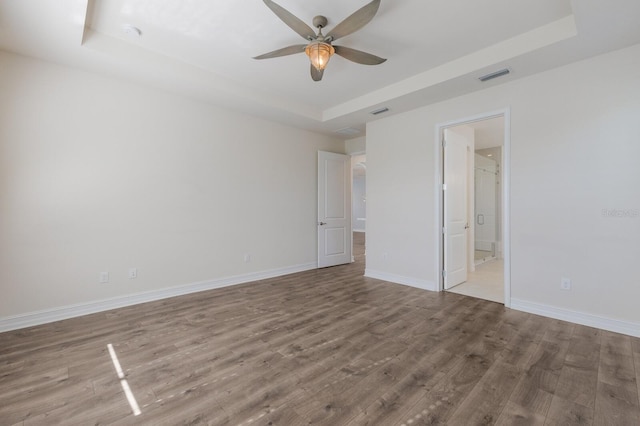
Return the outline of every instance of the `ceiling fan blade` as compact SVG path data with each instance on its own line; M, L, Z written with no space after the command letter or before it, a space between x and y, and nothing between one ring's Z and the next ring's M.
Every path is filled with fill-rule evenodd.
M303 53L307 45L294 45L283 48L270 52L255 57L252 59L266 59L284 56L300 53Z
M312 40L316 38L316 35L313 29L305 23L290 12L285 9L277 4L270 0L263 0L266 5L287 25L297 33L307 40Z
M322 79L324 70L317 70L312 64L311 67L311 76L314 82L315 81L319 81Z
M384 63L386 59L361 51L354 49L341 46L333 46L336 54L341 56L346 59L359 64L370 65L376 65Z
M381 0L374 0L355 12L340 23L327 34L326 38L330 40L337 40L337 39L348 35L360 29L372 20L379 8Z

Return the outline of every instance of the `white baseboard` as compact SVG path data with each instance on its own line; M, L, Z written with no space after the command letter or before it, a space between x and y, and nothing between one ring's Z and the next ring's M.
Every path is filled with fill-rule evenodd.
M369 269L365 269L365 276L368 277L404 285L426 290L433 291L437 291L437 284L431 281L418 279L410 277L401 276L373 270Z
M569 310L562 308L511 298L511 308L517 310L566 321L632 336L636 337L640 337L640 323L613 319L586 313Z
M0 332L19 329L90 314L97 313L109 310L193 293L256 281L295 273L313 269L317 269L317 262L304 264L264 271L193 283L191 284L112 298L56 308L8 317L0 318Z

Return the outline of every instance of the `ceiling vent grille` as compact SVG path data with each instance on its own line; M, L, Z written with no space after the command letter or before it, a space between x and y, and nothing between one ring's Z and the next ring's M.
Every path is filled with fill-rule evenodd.
M361 133L361 131L357 129L349 127L341 129L335 131L335 133L348 136L356 135Z
M506 68L485 75L478 78L482 82L484 82L506 75L510 73L510 69Z
M389 108L385 107L378 109L370 112L370 114L374 115L378 115L389 111Z

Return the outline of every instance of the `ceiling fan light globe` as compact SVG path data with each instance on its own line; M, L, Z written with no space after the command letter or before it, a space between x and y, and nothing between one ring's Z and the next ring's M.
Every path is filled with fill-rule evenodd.
M320 71L325 69L331 57L335 53L335 49L329 43L321 42L315 42L310 44L305 48L305 52L309 58L311 63L316 69Z

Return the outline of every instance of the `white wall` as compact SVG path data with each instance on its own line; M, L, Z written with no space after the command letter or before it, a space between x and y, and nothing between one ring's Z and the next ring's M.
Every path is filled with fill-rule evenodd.
M423 288L435 288L434 252L433 247L436 236L434 222L434 128L428 125L418 110L369 123L367 127L367 247L366 274L373 277L410 284ZM370 247L369 241L375 241L374 245Z
M152 89L1 52L0 65L0 319L89 302L230 277L250 277L261 272L277 273L313 267L316 261L317 150L345 152L342 141L242 115ZM98 284L99 271L110 271L110 283ZM128 268L138 267L138 279L127 280ZM251 263L243 262L246 253L251 254Z
M435 187L435 129L438 124L510 107L511 113L511 285L512 307L548 314L640 335L640 283L634 265L640 257L640 214L634 216L633 211L640 211L640 78L640 44L632 47L447 101L370 123L367 128L368 200L367 272L405 279L404 283L428 285L437 281ZM604 217L602 209L617 209L629 212L626 217ZM572 291L560 291L560 277L572 278Z
M361 154L366 152L366 137L362 136L364 137L359 137L354 139L346 140L345 143L345 152L348 154Z

